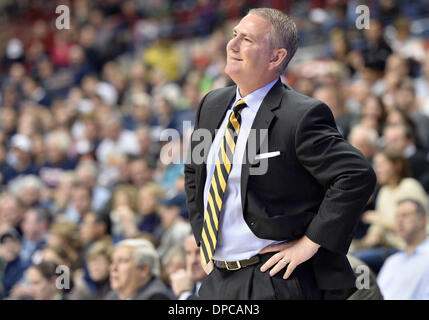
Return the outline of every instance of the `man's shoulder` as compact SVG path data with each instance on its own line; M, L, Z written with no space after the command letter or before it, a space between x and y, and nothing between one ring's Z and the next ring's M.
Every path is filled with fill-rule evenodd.
M148 285L143 287L140 291L134 298L133 300L165 300L174 299L174 296L170 289L169 289L161 279L155 277Z
M397 268L401 268L403 265L404 258L406 255L404 250L397 251L399 252L394 253L388 257L386 259L383 265L383 269L389 269L389 270Z

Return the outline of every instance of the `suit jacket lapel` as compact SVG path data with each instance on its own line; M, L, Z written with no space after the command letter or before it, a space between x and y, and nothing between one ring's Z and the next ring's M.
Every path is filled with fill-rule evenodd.
M274 110L280 107L284 87L280 79L279 79L267 94L264 99L257 113L251 128L251 134L255 133L255 139L248 139L244 155L241 176L241 196L243 212L245 212L247 186L249 175L250 163L253 159L254 155L258 154L261 145L268 146L268 134L264 136L260 133L262 129L269 129L271 123L275 117ZM249 153L249 140L252 143L256 142L256 145L250 147L251 151ZM267 150L263 152L269 152ZM248 159L249 155L251 159Z
M228 109L233 101L235 97L236 91L236 86L234 86L229 89L227 93L221 96L215 105L207 106L206 110L204 110L205 116L209 119L208 124L206 128L210 131L211 135L212 141L213 142L215 135L215 130L218 129L222 122Z

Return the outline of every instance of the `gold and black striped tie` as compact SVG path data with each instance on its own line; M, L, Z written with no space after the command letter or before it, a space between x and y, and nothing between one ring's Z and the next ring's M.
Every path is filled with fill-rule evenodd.
M212 178L208 196L207 208L205 213L202 234L202 241L200 251L203 265L208 264L212 258L216 248L219 226L220 214L222 207L224 195L229 175L232 168L233 158L241 123L241 117L240 112L246 105L244 100L240 99L235 105L230 115L227 126L216 161L214 173Z

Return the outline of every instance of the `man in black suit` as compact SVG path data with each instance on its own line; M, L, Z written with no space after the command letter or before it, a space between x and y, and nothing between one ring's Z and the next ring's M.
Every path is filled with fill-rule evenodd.
M345 299L355 290L355 277L346 256L360 214L374 189L376 181L375 175L369 163L362 154L345 141L337 129L332 113L326 105L319 101L303 95L282 84L279 78L297 49L298 39L296 27L290 18L277 9L252 9L234 29L234 34L227 46L227 62L225 71L237 85L212 91L203 98L197 111L194 131L191 140L191 160L185 166L185 186L192 230L201 250L202 260L207 276L199 290L200 298L207 299Z

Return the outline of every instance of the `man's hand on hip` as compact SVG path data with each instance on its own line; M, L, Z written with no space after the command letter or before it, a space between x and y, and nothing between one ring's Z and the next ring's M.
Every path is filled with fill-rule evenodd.
M286 271L284 274L283 279L288 279L291 274L298 265L310 259L317 251L320 245L314 242L304 235L303 237L298 240L291 242L272 245L266 247L259 252L262 254L272 252L277 252L260 268L261 272L264 272L273 267L270 271L270 276L273 276L286 267Z

